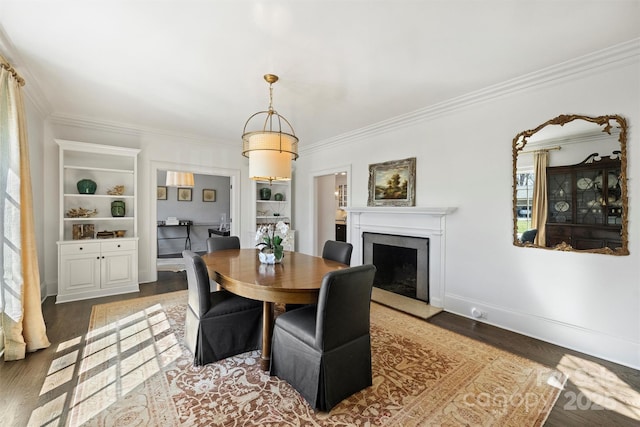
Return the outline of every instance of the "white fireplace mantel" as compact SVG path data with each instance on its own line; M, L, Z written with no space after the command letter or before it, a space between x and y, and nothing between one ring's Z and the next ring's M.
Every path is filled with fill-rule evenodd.
M347 221L349 233L349 240L354 247L353 254L359 266L363 261L362 237L365 232L389 234L429 238L429 303L436 307L443 307L444 303L445 271L445 251L446 217L456 211L457 207L349 207L344 210L348 213Z
M427 215L438 215L443 216L454 212L458 209L455 207L347 207L344 211L356 213L363 213L363 212L375 214L375 213L384 214L388 213L395 214L404 214Z

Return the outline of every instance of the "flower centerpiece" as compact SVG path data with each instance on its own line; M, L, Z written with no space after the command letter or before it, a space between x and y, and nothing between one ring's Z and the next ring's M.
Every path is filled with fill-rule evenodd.
M262 263L269 264L280 263L284 255L284 246L289 240L289 228L287 224L280 220L275 226L272 224L259 226L256 233L256 246L261 248L259 254L259 258Z

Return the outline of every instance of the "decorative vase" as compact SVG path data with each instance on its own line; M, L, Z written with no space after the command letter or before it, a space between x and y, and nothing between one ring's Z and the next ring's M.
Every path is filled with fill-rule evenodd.
M267 187L264 187L259 190L260 199L263 200L270 200L271 196L271 189Z
M125 215L125 202L120 200L115 200L111 202L111 213L113 217L124 217Z
M266 249L268 250L261 250L258 254L259 259L261 263L266 264L274 264L281 263L283 258L283 252L279 251L281 256L278 258L274 252L270 249Z
M77 182L77 189L80 194L95 194L97 187L97 186L96 182L90 179L81 179L81 180Z
M274 200L279 201L283 201L284 199L284 195L281 193L276 193L274 196Z

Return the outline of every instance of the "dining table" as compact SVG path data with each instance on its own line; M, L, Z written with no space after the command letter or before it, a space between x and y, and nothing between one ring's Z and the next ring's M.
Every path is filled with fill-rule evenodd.
M262 264L258 258L259 249L227 249L201 255L208 269L209 277L227 291L246 298L263 301L262 343L260 359L260 367L267 372L270 368L270 357L274 318L274 304L316 304L323 278L328 272L349 267L346 264L298 252L285 251L282 262L274 264Z

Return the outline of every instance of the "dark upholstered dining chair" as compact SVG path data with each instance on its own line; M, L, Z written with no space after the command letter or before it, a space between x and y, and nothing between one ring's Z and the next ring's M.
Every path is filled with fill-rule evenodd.
M343 263L343 264L350 265L352 252L353 248L352 244L346 242L327 240L324 245L322 254L322 258L332 260Z
M238 236L217 236L215 237L209 237L206 242L207 246L207 253L210 253L221 250L234 249L240 249L240 241ZM214 290L222 290L221 286L213 280L211 280L212 285Z
M240 241L238 236L219 236L217 237L212 237L208 238L206 242L207 246L207 252L209 253L214 252L219 250L234 249L240 249Z
M225 290L211 292L209 278L206 266L201 257L192 251L185 250L182 253L187 273L188 289L188 302L185 325L185 343L187 347L194 355L194 365L204 365L234 355L249 351L258 349L261 339L262 302L245 298L235 295Z
M369 264L330 272L325 275L322 282L317 306L312 305L283 313L276 318L273 334L270 373L291 384L313 408L326 412L347 397L367 387L372 385L370 325L370 300L376 267Z
M345 264L350 266L352 252L353 248L352 244L346 242L327 240L323 247L322 258L331 260ZM303 304L285 304L285 310L289 311L307 306Z

